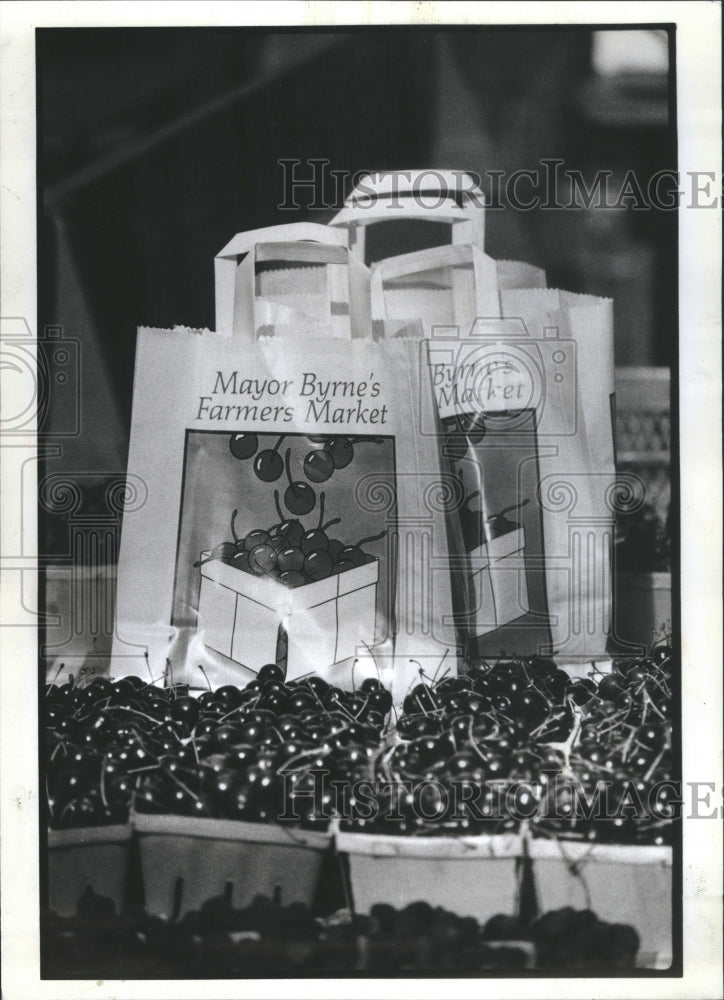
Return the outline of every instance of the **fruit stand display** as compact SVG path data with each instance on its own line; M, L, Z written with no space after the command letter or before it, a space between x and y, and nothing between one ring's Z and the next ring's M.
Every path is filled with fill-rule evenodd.
M241 926L262 897L308 921L320 942L330 932L318 903L321 884L335 870L348 913L331 934L347 935L353 969L385 967L378 925L400 913L405 935L443 934L443 913L456 915L471 969L509 965L508 943L518 934L518 967L542 962L539 911L594 914L608 926L631 921L641 962L659 968L671 959L671 839L676 819L671 742L672 651L660 645L647 657L614 661L612 672L574 678L551 661L537 657L470 664L464 676L448 676L442 663L433 677L423 672L398 713L379 680L367 678L356 691L344 691L315 676L287 682L280 667L267 663L251 683L192 694L184 685L157 686L132 677L48 686L44 702L51 873L47 918L56 930L100 905L107 919L161 921L164 941L178 941L208 899L226 900L233 968L258 969L265 949L251 946ZM131 909L123 887L131 829L140 850L140 873L144 894ZM479 934L501 912L519 922L494 944ZM631 932L615 931L609 954L631 956ZM410 953L410 968L425 967L418 941ZM316 945L308 960L317 972L325 967ZM339 860L321 871L333 850Z

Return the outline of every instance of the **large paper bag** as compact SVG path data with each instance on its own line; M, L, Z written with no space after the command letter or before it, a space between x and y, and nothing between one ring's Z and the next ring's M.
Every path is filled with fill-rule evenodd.
M349 688L377 670L399 700L423 671L433 673L443 656L454 670L456 652L449 573L431 571L430 564L447 568L446 498L453 489L452 476L441 471L436 434L424 435L422 427L435 427L435 409L428 366L420 367L419 339L376 344L371 338L256 337L253 325L242 324L239 335L139 329L128 471L144 480L146 501L124 519L119 566L113 673L142 673L201 686L243 681L269 661L282 664L288 679L315 672Z

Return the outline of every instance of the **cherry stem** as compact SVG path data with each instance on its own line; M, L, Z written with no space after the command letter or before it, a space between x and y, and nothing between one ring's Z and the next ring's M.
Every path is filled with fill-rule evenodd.
M276 509L281 523L286 520L285 516L282 511L280 503L279 491L276 488L274 491L274 498Z
M124 707L124 711L140 716L152 722L156 725L160 725L161 720L157 718L151 716L136 709ZM138 736L137 732L134 729L134 733Z
M103 762L101 769L99 787L100 795L104 808L108 809L108 804L105 792L105 774L108 760L105 756Z
M385 529L377 535L367 537L361 540L357 544L358 548L367 543L379 540L384 537L387 533L387 529Z
M662 759L665 753L665 748L662 748L659 753L654 760L644 776L642 781L647 781L650 779L656 768Z
M275 445L272 450L273 452L277 452L280 446L285 438L285 435L280 436L280 437Z
M318 530L322 529L323 518L324 514L324 507L326 495L326 491L321 491L320 496L320 509L318 525Z
M231 530L233 539L236 544L241 540L237 533L235 526L236 519L238 514L238 509L234 509L231 520Z
M285 464L287 475L291 490L296 497L299 492L294 481L291 476L290 464L290 460L291 448L288 448L286 452L285 459Z
M305 768L296 768L289 767L292 763L320 753L321 751L319 747L315 747L300 752L292 757L276 771L277 774L291 773L296 770L302 770Z
M201 671L206 681L209 691L213 693L213 689L210 682L207 674L202 664L198 664L198 667Z
M46 696L50 692L51 688L55 685L58 677L64 668L66 664L61 663L54 677L52 682L48 685L46 691Z
M437 668L433 677L432 683L435 684L439 671L443 664L449 652L449 648L447 648L444 653Z
M181 781L173 771L169 770L166 773L189 795L198 802L202 801L200 797L191 790L186 784Z

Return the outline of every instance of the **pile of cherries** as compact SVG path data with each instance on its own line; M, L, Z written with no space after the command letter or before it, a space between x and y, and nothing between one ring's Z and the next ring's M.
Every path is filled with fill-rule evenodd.
M356 693L342 691L313 676L286 685L282 668L268 663L244 689L229 685L193 697L183 684L162 688L132 676L113 682L99 677L82 686L71 682L47 687L45 702L47 799L49 826L59 828L124 822L132 804L139 812L221 817L253 821L284 821L325 829L332 811L330 801L315 794L320 785L314 771L343 782L359 762L377 753L393 698L376 680L366 680Z
M345 572L373 561L375 557L364 551L363 546L383 538L386 532L364 538L352 545L346 545L338 539L329 537L328 529L341 521L338 517L323 524L325 493L321 493L319 521L315 527L308 529L296 518L286 518L281 509L279 494L275 489L274 496L279 521L268 529L254 529L242 537L236 531L237 509L233 512L231 520L231 533L233 540L224 542L214 547L207 556L193 564L198 567L209 561L220 561L249 574L275 580L290 588L295 588Z
M233 906L229 885L225 894L208 899L199 909L166 920L129 909L117 916L113 902L87 888L80 898L76 916L61 918L51 912L43 915L41 941L45 977L66 978L81 975L85 978L249 978L265 976L347 974L352 970L390 976L405 971L521 969L525 967L600 970L634 967L640 936L631 925L603 923L591 910L565 909L547 912L528 925L515 917L497 913L482 927L473 916L464 917L419 900L400 908L380 903L373 905L369 915L355 915L345 910L320 918L304 903L259 896L243 908Z
M323 830L336 815L343 830L422 835L491 833L515 829L527 818L534 833L595 841L667 843L678 815L672 746L671 689L675 664L671 648L659 644L649 656L614 661L612 673L573 680L551 660L538 657L475 663L460 677L420 678L396 714L390 693L375 678L367 678L356 691L344 691L314 675L288 683L280 666L268 663L245 688L228 685L193 696L186 685L157 686L134 677L48 686L43 707L46 731L45 762L49 824L60 828L124 822L132 804L137 811L292 823ZM360 782L365 783L366 812L354 798Z

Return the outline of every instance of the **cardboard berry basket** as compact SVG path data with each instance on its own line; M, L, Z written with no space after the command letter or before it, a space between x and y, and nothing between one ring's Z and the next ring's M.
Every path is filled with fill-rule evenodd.
M471 564L475 601L474 621L476 634L481 635L494 630L518 618L529 610L528 597L523 551L525 547L525 532L522 526L483 543L469 554Z
M112 899L117 913L122 910L125 899L132 826L126 824L56 830L51 828L48 832L48 905L50 910L62 917L76 915L80 898L89 886L94 894Z
M244 907L258 895L280 898L282 903L303 902L311 906L317 885L324 855L332 841L328 832L306 830L273 824L171 815L154 815L135 813L132 820L139 842L146 912L167 919L199 908L209 898L223 894L228 883L232 884L232 902L235 907Z
M294 677L322 669L353 656L361 645L374 643L376 598L379 561L373 558L368 563L294 589L272 579L261 578L218 561L207 562L201 568L202 578L199 601L199 620L204 630L204 639L207 646L254 670L276 660L279 629L285 630L287 644L287 676ZM210 553L201 552L202 561L209 558Z
M531 839L527 846L532 863L539 908L543 912L569 906L578 909L588 908L594 911L600 920L612 923L628 923L636 929L640 937L637 965L647 968L668 968L672 959L672 850L671 846L594 844L556 839Z
M423 898L432 906L440 906L460 916L473 916L483 925L493 914L518 912L520 862L523 856L522 840L519 834L505 834L447 837L439 836L422 837L395 835L351 833L339 831L335 836L336 851L348 861L351 901L357 913L368 913L375 903L387 903L398 909Z

